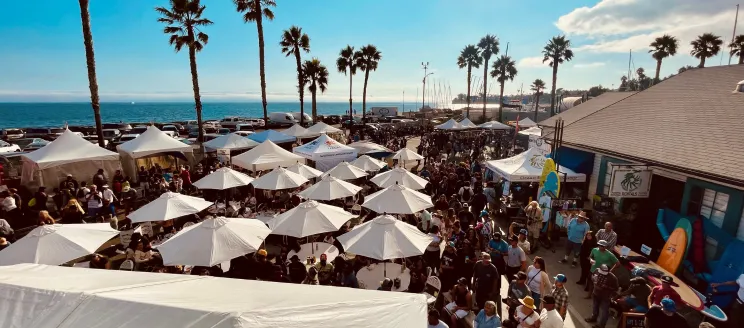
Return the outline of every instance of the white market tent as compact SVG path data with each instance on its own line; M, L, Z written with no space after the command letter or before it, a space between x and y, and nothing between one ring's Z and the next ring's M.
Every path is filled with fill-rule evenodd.
M510 126L497 121L490 121L485 123L478 125L479 128L491 130L509 130L514 128Z
M204 146L209 150L213 151L219 149L237 150L248 149L252 148L258 145L259 143L255 141L235 133L228 133L230 134L223 135L211 140L204 143Z
M331 126L323 122L318 122L312 126L307 129L308 134L311 135L318 135L323 133L327 134L340 133L343 131L339 129Z
M369 141L363 140L364 141L359 141L348 144L348 146L357 149L359 155L370 154L383 154L394 153L391 149L375 143Z
M324 171L329 170L341 162L352 161L357 157L357 149L342 144L327 135L323 133L316 139L301 146L293 148L293 153L314 161L317 169Z
M518 132L519 134L526 135L534 135L539 137L542 133L542 129L536 126Z
M298 124L294 124L293 126L284 130L280 131L278 131L287 135L293 136L297 138L306 138L311 137L314 135L309 135L308 130Z
M458 123L464 128L469 129L475 128L479 127L477 126L470 120L467 117Z
M325 286L290 284L190 275L183 275L60 267L30 264L0 267L0 307L7 315L0 316L0 327L57 328L102 327L134 328L147 327L276 328L311 327L337 328L354 327L387 327L394 328L425 327L427 318L427 305L425 294L387 292Z
M534 121L529 118L525 118L519 121L518 122L518 126L521 128L519 129L526 128L536 127L537 125Z
M166 134L154 126L149 126L146 131L134 139L117 146L117 149L122 158L122 166L126 175L133 177L137 177L137 168L141 166L150 167L156 163L160 163L162 167L168 167L173 164L166 155L181 155L185 160L190 161L193 159L193 150L191 146L183 143Z
M542 172L544 163L546 158L538 148L530 148L529 150L512 157L505 159L489 161L486 162L486 167L507 180L513 182L539 182ZM565 167L559 166L558 171L562 181L573 182L586 182L586 175L581 173L577 173Z
M253 171L267 170L282 166L291 166L299 161L304 163L305 159L301 156L292 153L280 147L270 140L266 140L252 149L242 154L231 158L232 164Z
M116 170L122 169L118 154L110 151L93 144L68 130L65 130L63 134L55 140L42 148L27 154L22 155L22 167L21 184L25 186L45 186L51 189L59 186L60 182L66 178L67 174L71 174L76 177L88 177L99 169L103 169L109 176L113 176Z
M462 125L458 122L453 119L451 119L446 122L439 125L437 125L433 128L439 129L446 130L460 130L464 129Z

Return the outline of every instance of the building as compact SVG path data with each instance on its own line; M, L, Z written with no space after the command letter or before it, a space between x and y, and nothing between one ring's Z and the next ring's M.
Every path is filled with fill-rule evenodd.
M744 65L733 65L688 70L641 92L608 92L538 124L544 128L542 136L550 141L555 121L561 118L564 122L563 145L557 156L560 164L581 173L591 175L586 187L587 198L596 201L608 199L613 166L630 165L638 169L651 169L650 191L646 198L610 198L615 218L619 218L618 233L625 233L625 242L637 250L642 242L652 247L661 247L663 243L656 226L656 216L659 209L669 209L683 216L704 218L704 229L707 237L706 254L709 260L715 259L732 240L744 240L744 104Z

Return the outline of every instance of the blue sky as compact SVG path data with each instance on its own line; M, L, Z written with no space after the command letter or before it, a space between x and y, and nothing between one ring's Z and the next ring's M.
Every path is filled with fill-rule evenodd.
M348 78L335 70L335 63L339 50L348 44L358 47L368 44L375 44L384 56L378 70L369 74L368 101L400 100L404 91L409 102L414 100L423 75L420 63L427 60L434 73L431 82L450 86L453 94L466 91L466 73L456 66L456 57L465 45L474 44L486 33L498 35L503 50L509 41L509 53L518 63L519 72L516 81L506 84L506 93L514 93L539 77L550 84L551 69L540 61L542 47L552 36L567 34L577 52L574 60L560 67L558 86L566 89L585 88L599 84L612 87L628 69L628 50L633 49L633 67L645 67L650 75L655 66L645 47L653 37L666 33L679 36L682 46L678 55L663 62L662 75L669 75L684 65L695 65L698 61L689 56L688 42L698 33L711 31L730 40L735 0L710 0L705 3L695 0L467 0L455 2L443 0L314 1L278 0L274 21L264 23L269 101L291 101L296 99L296 69L294 60L283 56L278 45L281 32L292 25L299 25L311 37L311 52L303 58L318 57L331 71L329 89L318 101L345 101L348 96ZM0 101L85 101L89 97L78 2L71 0L41 0L37 1L7 1L0 12L0 33L3 37L0 65ZM168 43L153 7L167 4L166 0L92 0L90 7L101 97L103 101L189 101L192 95L187 52L176 53ZM244 101L260 99L256 24L245 24L230 0L202 0L207 7L204 15L216 23L204 30L211 40L197 58L204 101ZM354 99L361 100L363 75L357 74L354 81ZM721 61L717 56L708 65L718 65ZM482 77L482 68L473 73ZM728 62L728 53L721 62Z

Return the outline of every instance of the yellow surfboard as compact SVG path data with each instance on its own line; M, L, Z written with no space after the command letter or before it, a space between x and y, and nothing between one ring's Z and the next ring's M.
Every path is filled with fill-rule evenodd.
M677 227L670 235L662 250L658 259L657 264L669 272L674 274L677 270L684 259L686 249L688 240L687 232L682 228Z

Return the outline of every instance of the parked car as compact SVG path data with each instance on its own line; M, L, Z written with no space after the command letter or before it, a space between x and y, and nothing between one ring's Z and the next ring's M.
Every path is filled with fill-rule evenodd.
M237 117L224 117L219 123L222 128L226 128L230 130L230 131L234 131L235 130L237 125L245 122L245 120L241 118Z
M240 135L244 137L247 137L254 133L253 131L237 131L233 133Z
M102 131L104 139L109 141L114 139L118 137L122 134L118 129L103 129Z
M25 137L30 139L37 138L47 138L51 133L51 129L47 128L28 128L26 129L25 130Z
M20 188L20 181L22 170L22 158L23 152L13 152L11 153L6 153L0 154L0 185L4 185L10 188Z
M176 134L176 135L180 135L180 133L175 125L164 125L160 130L165 132L166 131L170 131Z
M68 126L68 129L73 132L80 132L84 135L95 135L96 133L96 128L93 126Z
M330 115L325 119L327 120L325 123L332 125L341 123L341 116L339 115Z
M93 144L98 144L98 137L95 135L92 135L88 136L83 136L84 139L92 143ZM105 139L103 140L104 144L104 147L108 146L109 142L109 141Z
M236 125L235 131L254 131L255 129L253 125L254 124L248 123L242 123L244 124L240 124Z
M138 125L134 127L133 128L128 134L141 134L147 131L148 126L142 125Z
M294 124L299 122L300 121L296 118L295 118L293 114L288 112L271 112L273 113L269 113L269 119L270 123L277 123Z
M255 127L263 127L267 124L266 123L263 119L247 119L246 122L254 126Z
M229 128L219 128L217 132L217 134L222 135L226 135L232 132L231 131Z
M0 139L8 140L15 139L23 138L25 134L24 134L23 130L19 129L14 129L10 128L12 129L6 129L0 130Z
M27 145L27 146L23 147L23 151L25 152L29 152L37 150L42 148L48 144L50 143L50 141L40 138L34 138L32 142Z
M102 129L115 129L119 130L122 134L127 134L125 133L129 132L132 128L131 124L121 122L119 123L106 123L102 124Z
M0 140L0 153L6 153L19 152L21 151L21 147L16 144L12 144L2 140Z

